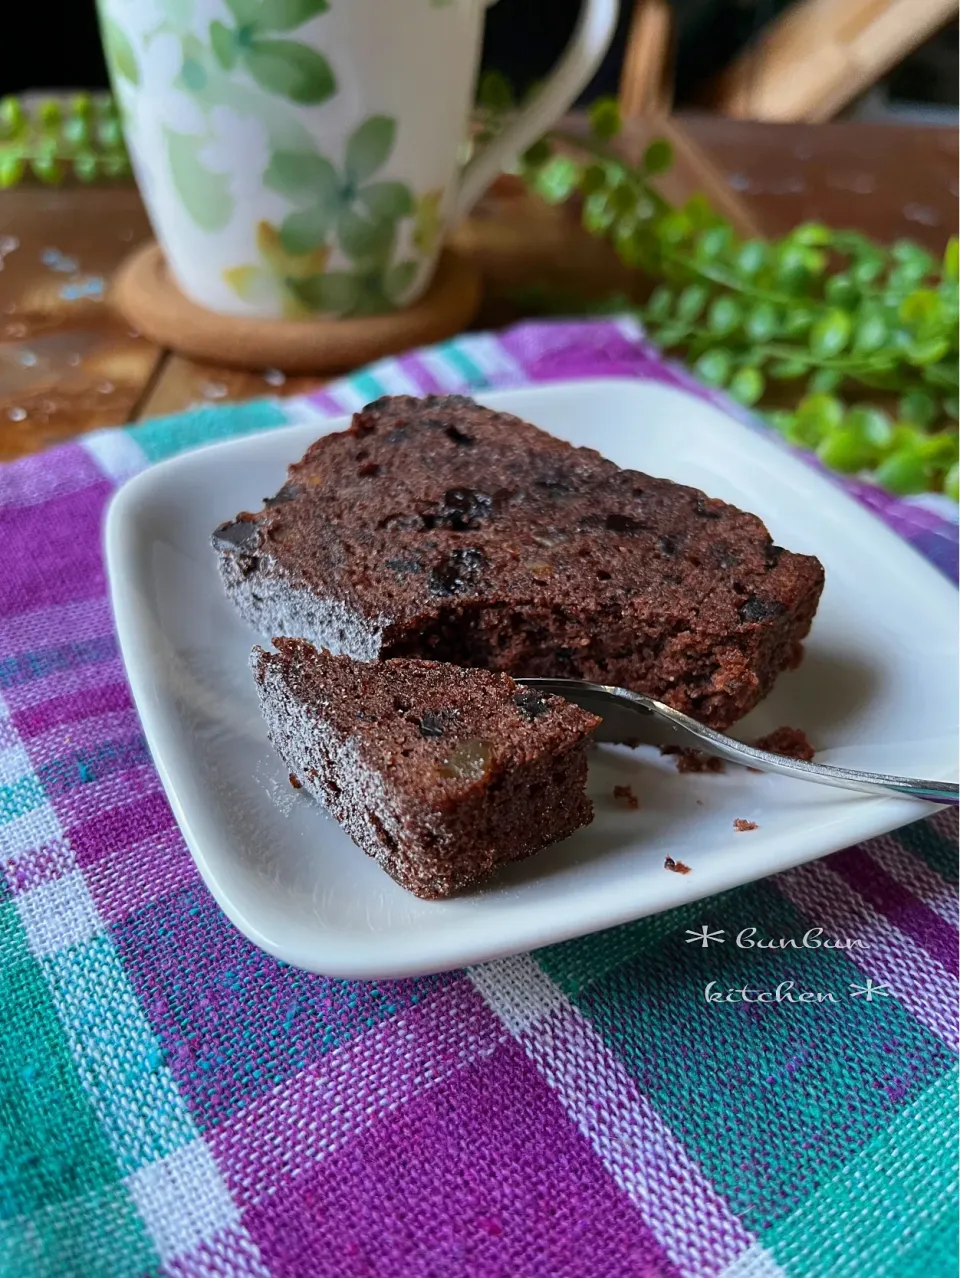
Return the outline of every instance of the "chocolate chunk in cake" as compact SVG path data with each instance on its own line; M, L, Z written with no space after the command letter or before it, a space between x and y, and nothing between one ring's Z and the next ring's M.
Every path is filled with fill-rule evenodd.
M584 792L587 775L586 747L599 720L560 698L530 693L502 674L407 658L365 663L317 649L304 641L278 638L273 653L255 648L253 662L261 705L273 743L284 762L342 825L352 839L402 886L426 899L442 898L479 882L499 864L526 857L593 820L593 807Z
M769 690L778 672L797 663L823 587L820 562L776 547L761 520L691 488L618 467L590 449L575 448L510 415L482 408L462 396L386 397L358 412L349 430L320 438L291 469L285 487L257 513L242 512L213 535L226 588L241 612L262 634L299 636L361 660L414 656L532 676L573 676L643 691L721 730L750 710Z

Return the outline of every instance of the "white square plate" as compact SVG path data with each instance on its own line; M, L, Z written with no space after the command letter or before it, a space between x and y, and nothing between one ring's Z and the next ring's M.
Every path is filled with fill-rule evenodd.
M310 798L293 792L260 718L247 656L257 637L235 614L221 587L209 538L213 527L242 509L258 509L315 437L347 426L341 419L300 425L204 448L167 461L134 478L114 497L105 530L112 600L126 667L151 750L182 831L207 885L229 917L256 944L289 963L332 976L372 979L432 972L525 950L651 914L790 867L918 818L930 810L920 802L860 796L731 767L722 775L678 775L671 761L646 748L599 747L589 771L596 821L564 842L503 870L484 889L446 902L422 902L395 885ZM933 567L828 481L776 444L688 394L650 382L603 380L490 393L480 401L525 417L561 438L597 449L618 464L692 484L762 516L778 544L821 557L827 584L801 669L781 677L772 695L738 727L746 739L785 724L806 729L824 761L941 780L956 776L957 592ZM630 784L641 800L633 812L611 796L615 784ZM687 876L664 870L666 855L691 866ZM758 823L753 832L735 832L737 817Z

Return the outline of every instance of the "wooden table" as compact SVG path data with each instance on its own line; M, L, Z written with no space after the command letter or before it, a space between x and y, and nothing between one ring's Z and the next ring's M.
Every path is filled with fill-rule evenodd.
M90 189L25 186L0 194L0 461L35 451L83 431L183 409L192 403L301 392L317 386L320 379L249 373L201 365L153 346L111 313L104 296L118 263L150 233L137 192L131 187ZM957 134L946 129L862 124L764 125L704 116L678 116L670 120L632 125L621 144L635 153L654 135L668 135L677 153L674 168L661 182L665 196L676 201L703 190L745 234L776 235L808 217L860 228L883 241L908 236L939 250L957 223ZM519 317L517 292L535 285L597 295L624 287L624 273L609 247L583 234L568 210L549 208L528 196L514 179L501 179L456 234L457 244L475 256L483 271L486 293L477 326L495 326Z

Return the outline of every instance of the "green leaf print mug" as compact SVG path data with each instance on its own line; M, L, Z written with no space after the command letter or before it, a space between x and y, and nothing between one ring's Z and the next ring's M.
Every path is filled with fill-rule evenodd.
M445 230L467 212L489 183L566 110L595 70L611 38L617 18L618 0L585 0L579 24L564 57L530 104L464 166L461 162L474 94L487 0L98 0L104 45L136 175L157 238L181 290L196 303L216 313L267 318L352 317L386 313L414 302L430 284Z

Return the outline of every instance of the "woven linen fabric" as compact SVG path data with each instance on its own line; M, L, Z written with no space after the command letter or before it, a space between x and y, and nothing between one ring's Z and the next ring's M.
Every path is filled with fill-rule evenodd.
M0 1274L28 1278L208 1278L457 1278L631 1278L675 1274L737 1278L933 1278L956 1273L957 822L947 813L710 900L516 958L412 981L350 982L305 974L259 952L224 917L199 879L162 791L131 701L107 604L100 536L105 504L121 479L156 460L197 444L351 410L383 393L461 391L602 373L654 379L710 395L662 362L626 321L526 323L499 335L477 334L376 365L311 397L202 409L123 431L105 431L0 468L0 931ZM956 571L957 529L947 502L898 500L853 483L850 490L949 574ZM687 943L702 923L730 935L754 925L767 937L859 938L864 948L767 950ZM833 990L835 1002L707 1005L703 987L713 979L723 988Z

